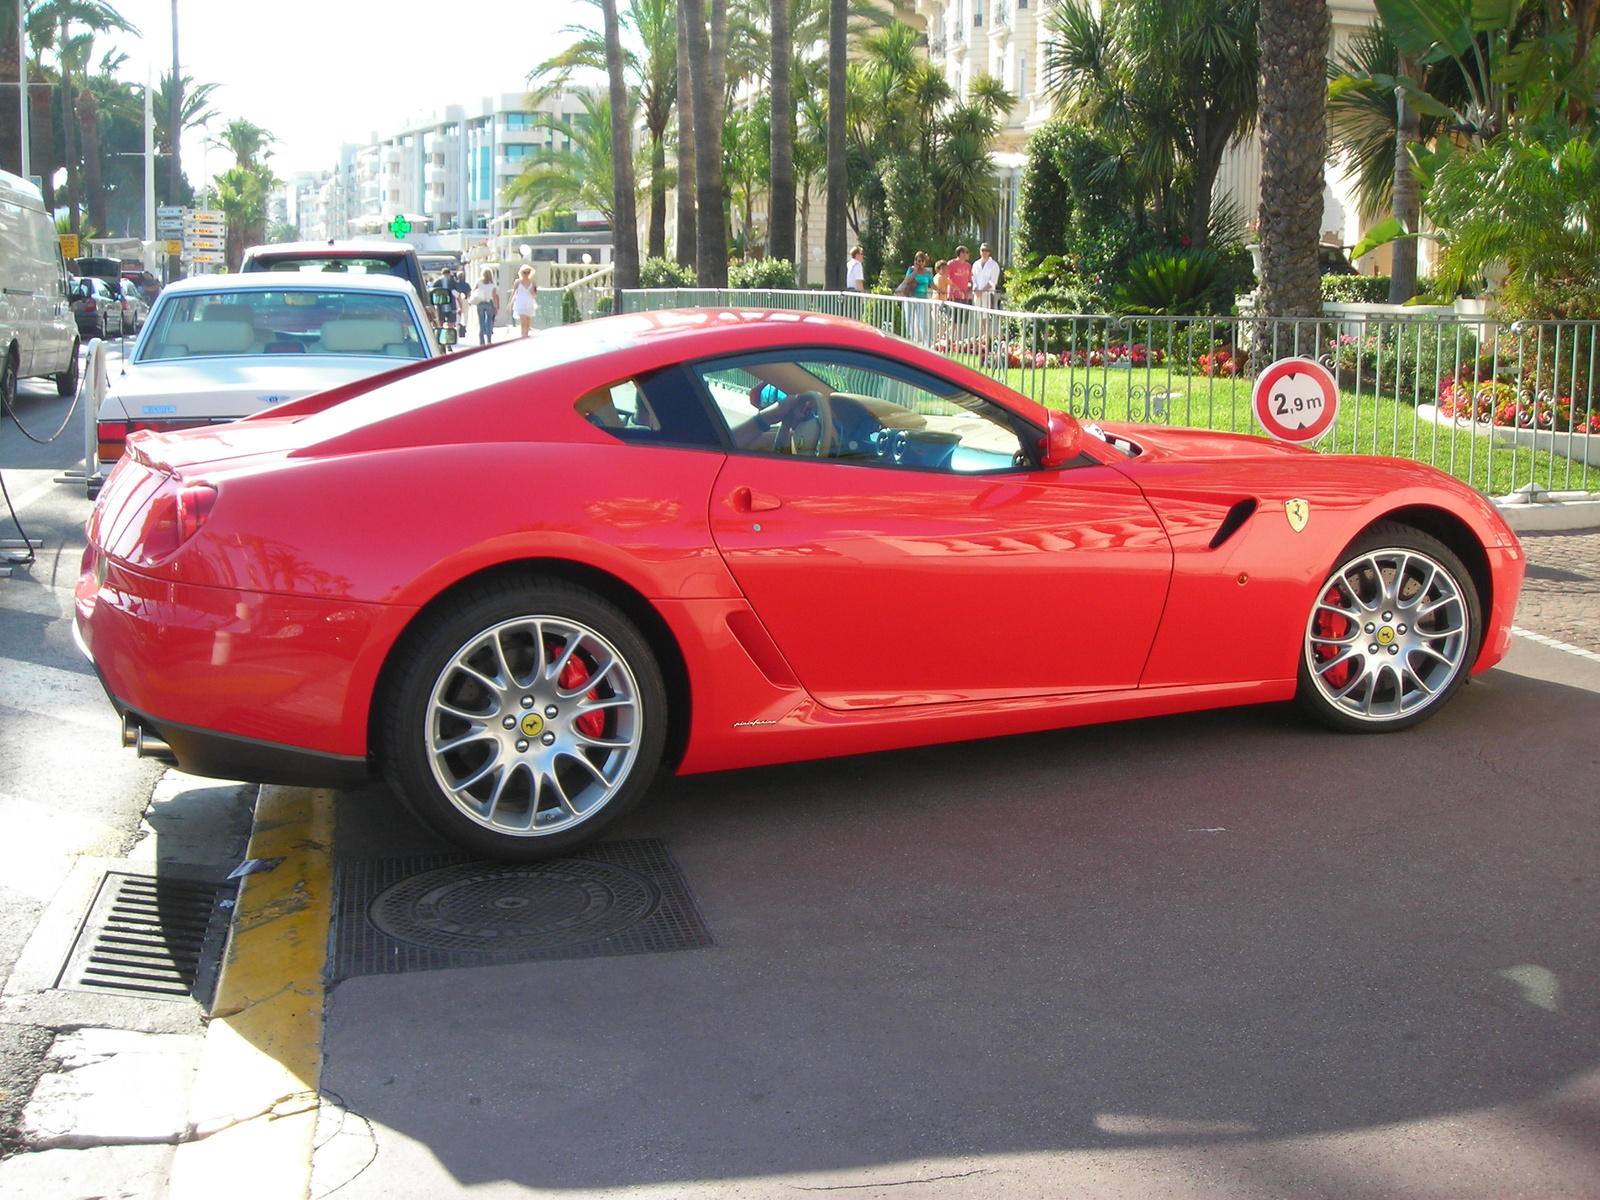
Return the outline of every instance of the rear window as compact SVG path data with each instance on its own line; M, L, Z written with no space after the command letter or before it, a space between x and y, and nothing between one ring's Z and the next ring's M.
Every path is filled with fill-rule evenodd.
M398 359L418 359L428 357L423 335L404 296L351 291L297 289L168 295L159 307L138 353L138 361L266 355L333 355Z
M302 274L349 274L353 275L388 274L409 280L410 276L404 256L328 256L314 257L297 255L291 258L277 259L257 257L247 269Z

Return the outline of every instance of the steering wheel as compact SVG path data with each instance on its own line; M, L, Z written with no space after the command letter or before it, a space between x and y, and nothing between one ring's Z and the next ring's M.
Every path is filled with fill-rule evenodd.
M792 395L784 403L788 406L778 426L775 447L779 453L828 457L832 451L835 437L831 405L828 397L817 391L807 391ZM804 428L814 421L819 425L814 435Z

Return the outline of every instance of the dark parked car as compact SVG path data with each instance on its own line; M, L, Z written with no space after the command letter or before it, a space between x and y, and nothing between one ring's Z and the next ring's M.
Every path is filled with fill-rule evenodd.
M243 273L264 271L301 273L310 272L393 275L410 282L424 306L428 304L428 284L414 247L403 243L345 241L281 243L252 247L245 251L240 269Z

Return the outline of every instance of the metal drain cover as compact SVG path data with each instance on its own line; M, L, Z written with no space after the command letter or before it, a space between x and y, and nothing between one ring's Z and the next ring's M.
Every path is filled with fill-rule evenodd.
M364 975L554 959L671 951L713 945L712 938L676 863L658 840L600 843L567 859L537 864L510 864L467 860L454 856L427 856L340 864L336 875L337 902L330 981Z
M466 863L424 872L389 887L374 900L368 912L373 925L392 938L414 945L441 949L497 952L507 947L551 949L612 936L650 917L661 900L659 890L648 880L624 868L608 863L578 860L532 865Z
M238 892L235 884L113 871L106 874L55 986L60 988L173 999L192 998L209 1005L233 909L224 904Z

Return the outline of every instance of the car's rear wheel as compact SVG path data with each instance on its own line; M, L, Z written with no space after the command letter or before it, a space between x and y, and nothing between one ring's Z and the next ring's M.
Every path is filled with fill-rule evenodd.
M0 408L13 412L17 395L19 372L19 358L16 348L12 347L8 351L0 368Z
M1465 681L1481 641L1481 605L1474 583L1458 556L1437 539L1407 526L1384 522L1366 533L1347 550L1322 585L1308 620L1301 658L1297 698L1318 720L1345 731L1386 732L1411 727L1437 712Z
M80 372L80 344L75 341L73 345L69 365L67 369L56 374L53 378L58 391L58 395L64 397L74 395L78 388Z
M660 671L645 639L621 611L597 595L558 579L493 580L475 586L424 617L394 658L401 665L389 686L379 749L385 775L407 806L440 833L473 851L494 857L528 861L565 853L594 839L641 798L658 769L665 741L668 700Z

